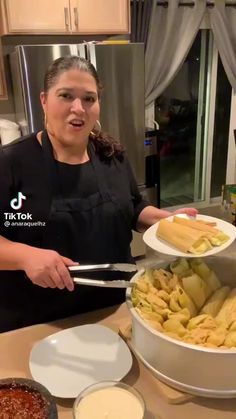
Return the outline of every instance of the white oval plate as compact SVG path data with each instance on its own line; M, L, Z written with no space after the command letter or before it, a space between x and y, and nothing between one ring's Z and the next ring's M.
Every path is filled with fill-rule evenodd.
M88 324L71 328L55 333L36 343L31 350L29 364L31 373L34 379L41 383L50 391L53 396L64 398L75 398L83 390L88 386L99 381L112 380L121 380L129 371L132 365L132 355L127 345L118 334L106 327L101 325Z
M197 215L196 219L216 223L216 228L217 228L229 236L229 240L225 243L223 245L214 247L210 250L200 255L196 255L188 252L183 252L179 250L170 244L156 236L156 232L159 224L159 221L153 225L144 233L143 238L144 242L150 247L154 250L161 253L176 256L189 257L203 257L216 254L224 250L235 240L236 236L236 227L231 224L227 222L217 218L204 215ZM192 217L189 217L185 214L179 214L177 215L187 219ZM165 218L170 221L173 221L173 216Z

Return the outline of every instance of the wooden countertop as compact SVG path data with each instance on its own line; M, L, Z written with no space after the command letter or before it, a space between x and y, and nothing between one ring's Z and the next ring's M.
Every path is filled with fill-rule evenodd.
M130 319L127 307L124 304L119 307L113 307L69 318L52 323L33 326L1 334L0 335L0 351L1 355L0 378L11 377L25 377L32 378L29 369L28 361L30 352L34 343L43 338L62 329L88 323L101 323L117 330L119 327L128 323ZM236 399L221 400L192 397L191 399L180 404L170 404L159 390L156 378L134 357L133 367L123 381L136 387L142 394L145 400L148 411L145 419L235 419L236 415ZM63 399L56 399L59 413L59 419L71 419L73 400Z

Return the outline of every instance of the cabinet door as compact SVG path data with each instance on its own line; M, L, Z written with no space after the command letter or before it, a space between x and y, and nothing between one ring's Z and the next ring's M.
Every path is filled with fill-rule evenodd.
M0 100L5 99L7 98L5 82L4 75L4 73L2 69L2 64L0 63L0 91Z
M70 23L69 0L58 0L54 1L50 0L5 0L5 7L6 21L8 33L65 33L70 31Z
M1 43L1 40L0 42L0 100L3 99L7 99L6 83L5 78L4 68L3 59Z
M73 32L86 33L92 34L129 33L129 0L71 0L71 23Z

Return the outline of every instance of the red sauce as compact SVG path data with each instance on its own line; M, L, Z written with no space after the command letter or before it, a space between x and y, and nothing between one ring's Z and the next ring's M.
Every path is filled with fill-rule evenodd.
M46 399L36 390L31 389L25 386L20 386L16 384L11 386L7 385L0 387L0 419L47 419L48 415L48 403Z

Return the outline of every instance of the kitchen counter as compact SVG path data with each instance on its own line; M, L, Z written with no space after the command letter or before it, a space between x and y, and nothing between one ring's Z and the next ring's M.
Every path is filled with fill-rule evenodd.
M118 331L119 326L124 326L129 323L130 319L126 304L123 304L119 307L113 307L73 317L48 324L42 324L0 334L0 349L1 357L0 378L11 377L11 376L32 378L29 369L28 361L30 352L34 343L43 338L62 329L88 323L101 323ZM123 381L136 387L142 394L145 400L148 411L146 419L235 419L236 415L236 399L221 400L192 397L191 399L180 404L170 404L161 392L155 377L134 357L133 367ZM59 419L71 419L73 400L69 399L56 399L59 413Z

